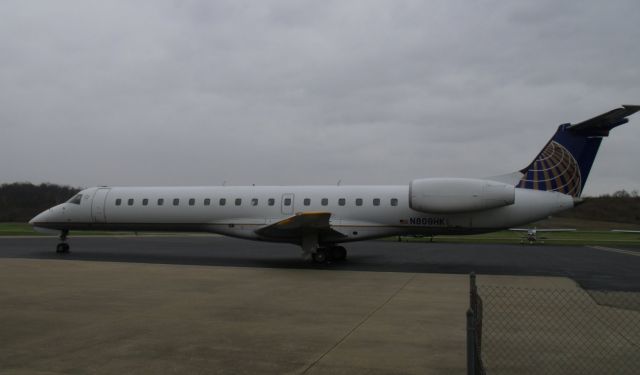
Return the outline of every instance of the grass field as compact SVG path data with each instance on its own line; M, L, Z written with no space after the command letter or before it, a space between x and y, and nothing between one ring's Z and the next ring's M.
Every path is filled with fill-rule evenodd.
M36 232L32 229L30 225L23 223L3 222L5 223L0 223L0 236L24 236L24 235L28 236L33 235L42 235Z
M537 233L537 244L582 246L587 245L640 247L640 233L618 233L606 231L578 231L572 232ZM524 244L528 244L527 240L522 241L524 232L500 231L486 234L459 236L435 236L432 241L430 237L403 237L401 241L415 242L454 243L498 243L511 244L524 242Z
M640 233L617 233L606 230L595 230L592 223L588 223L584 229L585 225L562 226L566 228L577 228L577 232L560 232L538 233L538 244L563 245L588 245L640 247ZM422 242L449 243L502 243L507 244L520 243L525 232L499 231L485 234L462 236L436 236L432 239L428 237L402 237L402 242ZM27 223L0 223L0 236L43 236L48 235L34 231ZM112 232L90 231L84 232L71 232L72 236L119 235L135 235L135 232ZM143 233L143 235L159 235L151 233ZM397 236L386 240L397 240ZM581 224L576 221L571 224ZM171 235L164 232L162 235ZM53 232L50 236L55 235Z
M4 222L0 224L0 236L54 236L57 234L54 232L50 234L42 233L34 231L30 225L26 223ZM132 232L117 232L95 231L79 231L70 233L74 236L81 236L104 235L132 235L136 233Z

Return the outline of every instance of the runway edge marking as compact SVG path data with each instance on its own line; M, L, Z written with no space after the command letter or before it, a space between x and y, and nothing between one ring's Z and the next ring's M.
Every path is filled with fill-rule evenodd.
M632 250L626 250L608 247L598 246L587 246L587 247L598 250L617 253L627 255L636 256L640 256L640 252L630 251Z

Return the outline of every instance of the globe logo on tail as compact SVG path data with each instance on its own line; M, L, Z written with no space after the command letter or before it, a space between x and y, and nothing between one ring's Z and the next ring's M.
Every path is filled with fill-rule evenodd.
M551 141L547 145L530 166L526 169L521 171L524 175L517 186L520 188L549 191L555 191L576 197L580 195L582 188L580 169L578 163L570 152L563 146L555 141Z

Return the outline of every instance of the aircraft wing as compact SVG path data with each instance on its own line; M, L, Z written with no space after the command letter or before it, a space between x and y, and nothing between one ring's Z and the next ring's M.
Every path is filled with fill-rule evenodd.
M300 238L305 234L311 232L317 232L319 237L344 237L344 235L331 228L330 221L331 212L303 212L256 230L258 235L270 238Z

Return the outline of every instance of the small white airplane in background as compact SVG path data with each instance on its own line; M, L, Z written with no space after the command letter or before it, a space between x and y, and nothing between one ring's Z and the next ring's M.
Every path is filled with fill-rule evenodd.
M573 228L542 229L538 229L534 227L535 228L512 228L508 229L511 231L526 232L526 234L521 237L521 244L525 244L524 243L526 239L530 244L534 244L538 241L537 232L573 232L577 230ZM543 243L545 241L540 241Z
M614 128L629 121L626 117L640 110L640 106L626 105L580 123L560 125L551 139L530 164L521 170L504 175L480 179L464 178L420 178L403 185L373 186L262 186L180 187L96 187L85 189L66 202L42 212L29 222L36 228L45 228L60 231L59 253L69 252L67 237L71 230L161 231L180 232L208 232L254 240L290 243L300 245L304 255L320 262L346 259L346 250L340 243L401 235L421 235L474 234L496 231L537 221L574 206L574 200L580 197L602 139Z
M625 233L640 233L640 230L628 230L614 229L610 231L612 232Z

